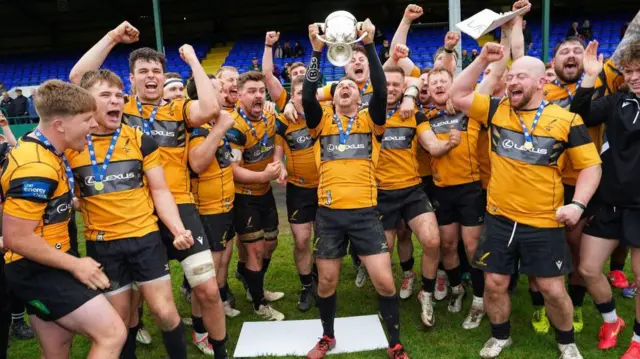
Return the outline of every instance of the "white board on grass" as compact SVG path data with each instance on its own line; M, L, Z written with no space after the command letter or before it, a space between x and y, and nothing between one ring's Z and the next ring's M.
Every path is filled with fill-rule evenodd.
M315 346L322 334L322 327L320 319L312 320L283 321L279 322L245 322L242 327L240 335L233 356L237 358L245 358L265 356L305 356ZM342 318L336 318L334 327L337 344L330 354L359 352L387 348L388 342L379 319L377 315L370 315Z

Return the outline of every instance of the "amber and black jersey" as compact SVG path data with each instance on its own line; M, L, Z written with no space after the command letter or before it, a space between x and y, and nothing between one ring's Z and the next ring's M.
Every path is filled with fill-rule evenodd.
M39 222L33 233L44 239L49 246L66 253L70 248L70 240L68 232L68 223L71 218L72 202L73 197L69 185L62 159L37 139L24 135L18 142L17 147L7 154L0 183L2 190L3 210L5 214L21 219ZM8 249L4 257L6 263L16 262L24 257Z
M185 99L178 99L162 104L158 107L156 116L150 130L151 135L158 145L160 150L160 155L168 186L177 204L194 203L190 188L190 180L187 157L187 128L190 127L189 120L190 113L189 111L191 100ZM135 98L127 96L124 110L123 122L129 126L143 130L143 121L148 121L155 105L142 103L143 113L139 112Z
M233 179L233 174L231 165L232 161L231 149L226 146L222 139L217 148L215 156L208 168L198 174L191 172L191 183L196 205L201 215L209 215L227 213L233 208L233 203L235 196L235 189ZM189 147L194 148L202 144L212 129L211 125L207 124L199 128L189 129Z
M290 122L286 119L284 115L279 115L276 119L276 129L277 131L276 144L284 147L288 177L288 182L299 187L308 188L314 188L318 187L318 170L316 165L313 146L315 141L309 132L304 117L300 116L296 123Z
M104 187L101 191L95 188L95 179L88 146L81 152L69 150L65 152L73 171L76 185L76 191L81 205L84 223L84 237L90 241L106 241L143 236L158 229L153 202L144 172L161 165L160 152L154 139L138 130L122 124L121 133L116 143L102 183ZM102 165L111 142L113 133L101 135L92 134L92 140L98 167Z
M434 184L440 187L446 187L475 182L480 180L479 164L477 152L478 146L478 138L481 126L478 122L460 113L454 115L442 114L436 109L432 109L426 116L429 120L422 123L418 126L418 133L422 133L431 129L439 140L448 140L451 129L451 127L455 127L460 132L461 140L460 144L441 157L431 157L431 165Z
M396 190L411 187L421 183L421 177L418 170L418 158L417 152L421 147L418 142L417 129L420 123L428 121L426 117L420 112L415 113L412 117L405 120L401 118L399 113L395 112L392 116L387 119L385 125L385 130L381 142L381 149L377 169L375 174L379 190Z
M277 99L272 99L272 100L276 105L277 109L281 112L283 112L289 100L290 96L286 89L283 88L280 95Z
M242 160L239 166L255 172L261 172L273 161L276 133L276 122L275 115L263 113L267 120L266 128L262 117L256 121L251 121L251 126L255 131L255 135L243 117L237 111L233 111L231 116L234 120L234 126L227 132L226 136L231 147L234 149L242 151ZM242 194L259 196L268 192L270 188L270 183L252 184L244 184L235 182L235 193ZM267 135L266 144L263 146L262 142L266 131Z
M620 86L624 83L623 75L615 67L611 59L605 62L603 69L598 76L595 86L595 91L593 95L593 100L595 100L609 94L616 92ZM579 83L573 83L565 85L555 82L546 84L544 88L545 94L545 99L550 102L556 104L568 111L576 92ZM574 169L570 160L563 172L563 183L568 185L575 186L579 172ZM598 151L601 149L604 132L604 127L599 125L597 126L588 127L589 133Z
M421 178L422 177L432 176L431 163L431 156L422 146L418 146L418 148L416 152L418 164L418 172ZM419 111L425 115L430 112L429 106L416 106L416 111Z
M522 110L514 113L508 98L493 99L489 96L475 93L469 115L489 127L490 135L491 177L488 188L487 209L488 213L506 217L513 221L539 228L563 227L556 220L556 210L564 204L564 189L562 185L562 170L570 158L576 169L584 169L601 163L599 155L580 116L569 112L556 105L548 104L544 109L537 125L532 134L533 146L530 150L524 147L525 139L519 117L519 115L529 130L538 109ZM489 118L490 109L493 105L496 109L495 115Z

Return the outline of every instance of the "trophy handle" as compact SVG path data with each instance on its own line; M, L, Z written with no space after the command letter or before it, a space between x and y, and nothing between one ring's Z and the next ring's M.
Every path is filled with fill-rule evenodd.
M336 43L337 42L334 42L330 41L325 38L324 38L318 34L316 34L316 38L325 43L329 45L332 45Z
M364 32L359 38L351 42L347 43L349 45L356 43L360 41L369 35L368 34L367 32Z

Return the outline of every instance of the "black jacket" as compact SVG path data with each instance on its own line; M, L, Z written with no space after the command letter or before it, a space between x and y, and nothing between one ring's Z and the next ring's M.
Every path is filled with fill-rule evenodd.
M15 115L18 116L23 116L28 115L28 100L24 95L20 95L14 99L14 107Z

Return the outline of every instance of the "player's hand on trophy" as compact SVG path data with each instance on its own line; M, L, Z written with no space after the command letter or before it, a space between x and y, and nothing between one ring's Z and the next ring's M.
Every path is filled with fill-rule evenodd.
M362 39L362 42L366 45L373 43L373 42L375 35L375 27L371 21L371 20L367 18L357 30L357 34L359 38L361 36L366 32L366 36Z
M318 38L318 37L320 30L317 24L310 24L308 27L309 34L309 38L312 45L313 50L317 52L321 52L325 44L323 41Z

